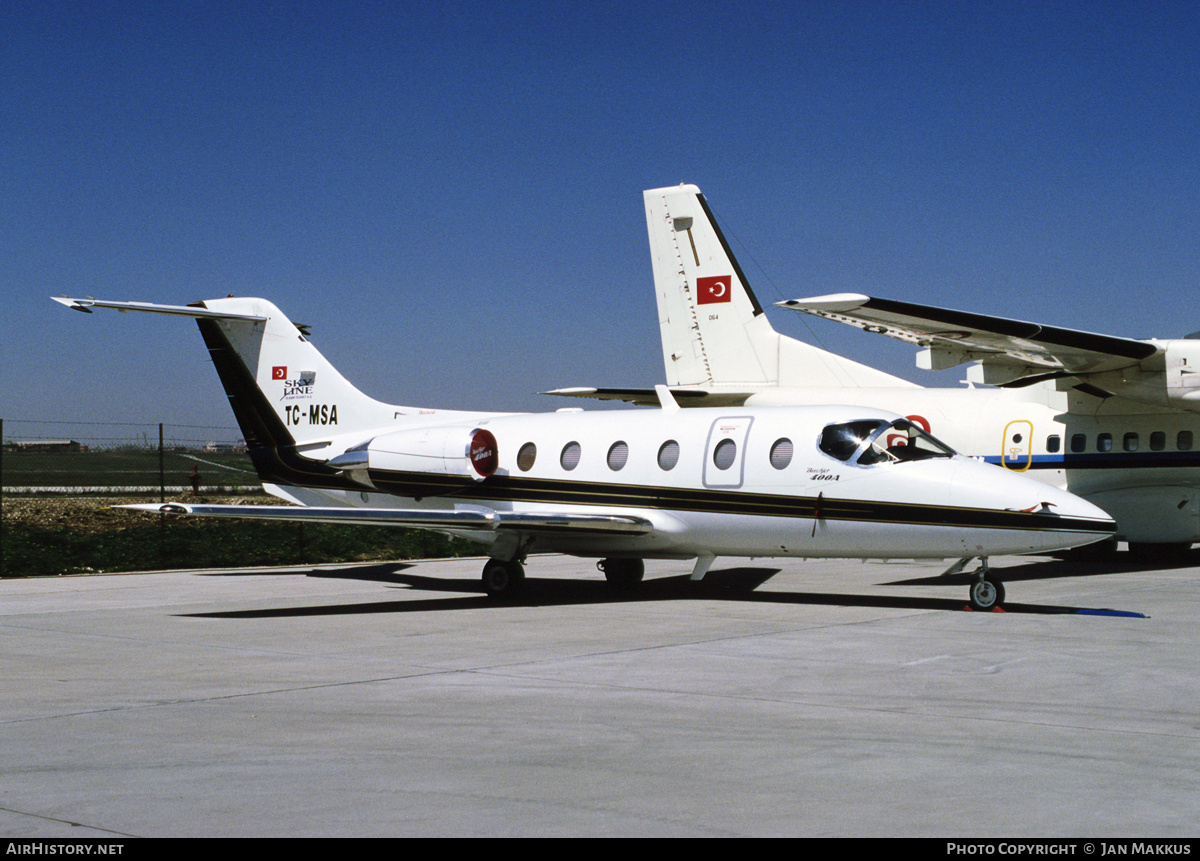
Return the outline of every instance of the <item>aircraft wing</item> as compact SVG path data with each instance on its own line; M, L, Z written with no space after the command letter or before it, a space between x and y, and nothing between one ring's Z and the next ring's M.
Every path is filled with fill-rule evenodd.
M779 302L779 306L844 323L923 347L926 351L918 357L918 366L928 370L942 370L964 362L979 361L984 365L986 382L998 385L1019 386L1054 378L1107 372L1135 365L1163 350L1154 342L1110 336L967 312L845 293Z
M556 389L540 393L547 395L605 400L617 400L644 406L661 406L661 401L658 392L654 389L598 387L570 387ZM744 404L754 391L727 390L716 388L703 389L693 388L669 387L670 393L681 406L738 406Z
M544 512L503 512L480 508L448 510L426 509L377 509L369 508L194 504L173 502L113 506L117 508L157 513L211 517L295 521L356 525L374 525L470 532L509 530L537 534L561 533L588 534L647 534L655 529L650 520L638 516Z

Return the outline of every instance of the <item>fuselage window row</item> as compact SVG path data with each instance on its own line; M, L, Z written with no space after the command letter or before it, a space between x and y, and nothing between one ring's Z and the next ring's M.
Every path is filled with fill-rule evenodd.
M776 470L782 470L789 466L794 456L794 445L788 437L776 439L769 451L769 462ZM658 467L664 471L670 471L678 464L680 453L679 442L669 439L660 446L657 456ZM736 459L737 445L733 440L723 439L714 449L714 464L720 469L728 469ZM626 441L617 441L610 446L606 458L607 465L613 471L619 471L628 463L629 447ZM582 455L582 448L579 442L573 440L563 447L560 456L560 465L564 471L572 471L578 466ZM516 462L519 471L527 472L533 468L537 455L536 443L526 442L518 451Z
M1176 435L1175 446L1176 451L1190 451L1193 446L1193 432L1181 429ZM1088 435L1083 433L1077 433L1070 436L1070 453L1082 453L1088 450ZM1113 450L1114 436L1111 432L1098 433L1095 442L1095 450L1099 452L1109 452ZM1157 452L1167 449L1167 434L1162 431L1153 431L1149 438L1149 450ZM1126 452L1137 452L1140 447L1140 435L1135 432L1126 432L1122 438L1122 450ZM1060 436L1056 434L1046 437L1046 451L1051 454L1060 452L1062 440Z

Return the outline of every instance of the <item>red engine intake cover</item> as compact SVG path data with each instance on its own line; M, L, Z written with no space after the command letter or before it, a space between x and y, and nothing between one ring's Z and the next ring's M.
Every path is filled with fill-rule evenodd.
M493 474L498 467L499 462L497 442L492 434L487 429L477 429L472 434L469 449L469 459L474 469L481 477L485 478Z

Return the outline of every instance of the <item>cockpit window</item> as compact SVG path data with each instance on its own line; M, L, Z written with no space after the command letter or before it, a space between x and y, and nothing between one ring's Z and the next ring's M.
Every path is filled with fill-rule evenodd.
M867 466L883 463L893 463L953 456L955 452L906 418L889 423L881 420L863 420L828 426L823 430L818 445L821 450L835 459Z
M849 461L868 439L878 431L887 426L886 422L879 420L864 420L827 426L822 432L818 445L821 451L839 460Z

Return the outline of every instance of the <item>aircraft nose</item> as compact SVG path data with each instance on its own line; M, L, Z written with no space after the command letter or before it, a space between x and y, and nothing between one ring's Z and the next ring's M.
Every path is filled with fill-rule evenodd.
M1085 545L1112 536L1117 528L1114 519L1096 505L1069 492L1021 474L983 463L976 463L959 475L955 494L969 495L977 506L984 498L997 517L1025 549L1010 552L1049 552Z

